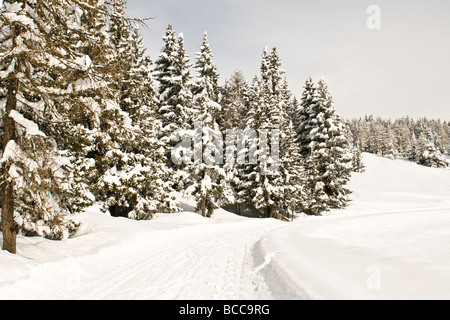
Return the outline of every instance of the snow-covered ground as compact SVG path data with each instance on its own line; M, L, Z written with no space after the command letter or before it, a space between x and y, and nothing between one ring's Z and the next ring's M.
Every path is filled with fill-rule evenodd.
M18 256L15 257L4 252L0 253L0 299L182 299L266 299L272 297L261 274L257 273L249 254L257 241L269 231L285 225L281 222L270 220L251 220L236 216L224 211L218 211L210 221L190 211L173 215L157 215L153 221L139 222L121 218L116 219L100 214L98 209L92 208L82 217L83 227L74 238L63 242L53 242L38 238L19 238Z
M353 195L354 202L346 210L333 212L326 218L311 218L300 220L281 230L273 232L259 243L261 250L272 257L272 261L266 271L271 278L290 283L290 291L280 292L284 298L292 297L318 299L450 299L450 170L426 168L407 161L386 159L365 153L364 160L367 169L365 174L354 174L350 188L355 191Z
M158 214L153 221L140 222L103 215L94 207L81 216L82 227L75 237L61 243L38 238L18 237L18 256L0 252L0 299L294 299L450 299L450 170L425 168L402 160L394 161L364 154L367 173L354 175L351 184L354 202L345 210L332 212L325 217L299 218L294 224L272 220L247 219L219 210L210 220L193 213L192 201L183 201L184 213L170 215Z

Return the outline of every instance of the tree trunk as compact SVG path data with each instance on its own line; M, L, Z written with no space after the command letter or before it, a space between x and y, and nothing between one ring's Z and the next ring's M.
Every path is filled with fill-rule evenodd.
M270 210L270 217L272 218L276 218L276 209L275 207L271 207Z
M241 214L241 205L240 203L236 203L235 206L235 213L240 216Z
M270 206L266 208L266 218L276 218L276 208L272 206Z
M202 216L205 217L206 217L206 197L203 197L202 200Z
M270 218L270 207L266 207L264 211L265 211L264 215L265 213L265 218Z
M16 254L16 226L14 218L14 196L13 185L7 181L3 182L1 190L2 210L2 221L3 243L3 250L9 251L11 253ZM3 152L5 152L7 146L10 141L15 139L15 121L9 116L12 110L16 110L17 102L16 94L18 90L18 79L12 78L9 82L7 97L6 112L4 118Z

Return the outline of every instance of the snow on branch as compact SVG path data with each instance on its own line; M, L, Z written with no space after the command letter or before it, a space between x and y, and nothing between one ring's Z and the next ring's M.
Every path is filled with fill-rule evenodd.
M15 110L11 110L10 115L11 118L18 124L24 128L27 135L34 136L39 136L46 137L46 135L41 131L39 129L38 125L32 121L25 119L23 115L17 111Z

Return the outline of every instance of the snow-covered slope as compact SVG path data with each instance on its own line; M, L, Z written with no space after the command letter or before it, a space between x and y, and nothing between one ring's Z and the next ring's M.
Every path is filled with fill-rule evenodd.
M158 214L153 221L141 222L120 218L114 218L101 214L99 209L94 207L80 217L83 223L81 229L74 238L59 243L37 238L18 237L18 255L14 256L0 251L0 299L196 299L200 300L217 299L273 299L261 274L256 272L251 253L256 242L271 230L285 226L283 222L271 220L254 220L243 218L222 210L217 211L212 219L206 219L191 211L194 205L186 200L183 205L187 212L170 215Z
M450 170L425 168L402 160L394 161L365 154L366 173L354 175L351 184L354 202L345 210L333 212L324 217L300 218L294 223L238 217L223 210L218 210L212 219L205 219L194 212L194 203L183 199L183 213L170 215L158 214L153 221L140 222L103 215L96 206L80 217L83 226L74 238L61 242L55 242L37 238L18 237L18 256L0 252L0 299L341 299L450 299Z
M259 246L264 255L272 258L266 270L267 275L287 284L288 291L282 292L280 297L286 298L293 297L317 299L450 299L450 171L423 167L401 160L394 161L367 154L363 157L367 168L367 173L354 175L350 189L355 190L354 201L347 210L333 212L329 217L311 218L300 220L260 241Z

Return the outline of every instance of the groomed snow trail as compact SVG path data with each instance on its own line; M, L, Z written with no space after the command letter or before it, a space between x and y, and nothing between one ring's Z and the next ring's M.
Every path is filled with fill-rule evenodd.
M255 244L269 232L285 225L273 220L245 220L241 221L192 226L156 232L150 237L140 239L121 245L116 245L91 254L66 258L62 260L39 263L29 266L26 275L13 283L0 284L0 299L87 299L91 300L104 299L179 299L209 300L214 299L274 299L262 275L260 266L256 265L252 257Z

